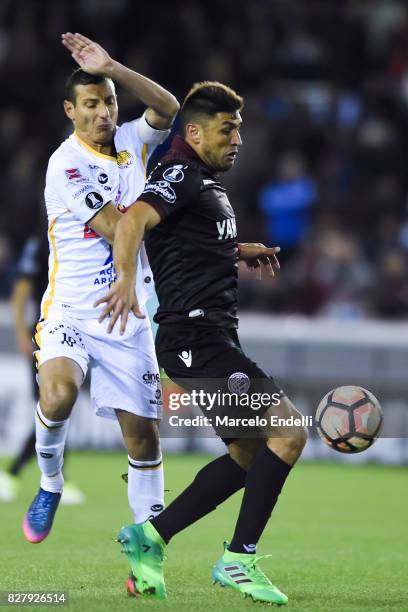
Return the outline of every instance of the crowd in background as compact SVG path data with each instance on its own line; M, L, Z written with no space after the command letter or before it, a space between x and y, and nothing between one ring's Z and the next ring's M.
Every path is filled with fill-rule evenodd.
M215 79L231 85L245 98L243 146L234 169L223 177L236 211L240 241L281 245L283 266L276 280L261 279L241 269L241 308L277 313L298 313L339 318L377 317L402 318L408 311L408 170L408 6L398 0L290 0L238 0L157 2L143 5L133 0L0 0L0 77L3 91L0 101L0 149L3 201L0 211L0 298L8 298L18 257L28 236L37 228L44 207L42 197L47 158L72 130L62 111L63 82L75 64L59 41L62 31L79 31L103 44L116 59L159 82L182 100L193 81ZM119 91L120 121L132 118L143 110L123 91Z

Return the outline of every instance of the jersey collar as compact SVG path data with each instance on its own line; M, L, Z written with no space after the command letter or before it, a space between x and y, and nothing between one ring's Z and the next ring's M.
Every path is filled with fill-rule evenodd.
M88 144L82 139L79 136L75 130L73 134L73 135L81 145L87 149L94 155L100 158L113 161L117 161L117 157L116 156L112 156L101 153L92 147Z
M217 173L204 162L196 152L180 135L176 135L173 140L170 149L162 161L169 161L173 158L179 158L181 157L198 163L204 168L211 174L215 176Z

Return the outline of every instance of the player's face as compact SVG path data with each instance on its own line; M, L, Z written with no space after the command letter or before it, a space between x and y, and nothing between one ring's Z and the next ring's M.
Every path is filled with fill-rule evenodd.
M108 146L112 144L115 131L118 114L118 109L116 95L113 83L109 78L102 83L98 84L80 85L75 85L75 104L68 101L63 102L67 116L73 121L78 136L91 145Z
M201 132L200 154L205 162L212 168L217 171L226 171L233 167L238 152L238 148L242 143L240 132L242 121L239 111L232 113L218 113L202 127Z

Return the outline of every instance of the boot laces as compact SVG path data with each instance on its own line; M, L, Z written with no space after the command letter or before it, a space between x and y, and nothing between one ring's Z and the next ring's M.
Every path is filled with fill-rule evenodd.
M259 567L258 564L261 560L272 557L271 553L266 555L254 555L254 558L248 562L245 562L244 565L248 571L248 573L253 581L262 584L269 585L272 583L269 579Z

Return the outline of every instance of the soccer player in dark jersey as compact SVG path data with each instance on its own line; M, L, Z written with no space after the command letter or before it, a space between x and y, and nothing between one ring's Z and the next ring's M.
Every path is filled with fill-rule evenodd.
M262 390L277 398L264 412L284 418L301 416L273 380L245 355L240 346L237 334L237 286L238 260L245 260L250 267L263 268L271 275L278 264L275 254L279 248L267 248L260 244L238 244L234 212L217 174L233 167L241 141L240 137L242 98L226 86L215 81L195 84L185 99L181 113L183 136L175 138L169 151L152 173L139 200L118 224L113 249L118 279L104 299L107 304L101 318L111 315L110 330L120 317L120 328L124 331L129 312L142 317L135 294L134 267L135 256L146 232L148 253L160 305L156 317L159 327L156 339L157 360L169 377L191 390L197 387L197 380L217 379L226 382L238 375L250 383L252 391ZM305 427L296 427L275 427L255 437L251 432L223 438L228 447L228 453L205 466L190 485L161 514L148 522L123 528L118 537L131 564L132 572L128 582L128 591L147 597L166 598L162 567L165 548L172 537L211 511L244 486L244 494L233 537L213 569L213 580L260 601L286 604L287 596L278 590L259 568L256 547L291 468L300 456L307 437Z

